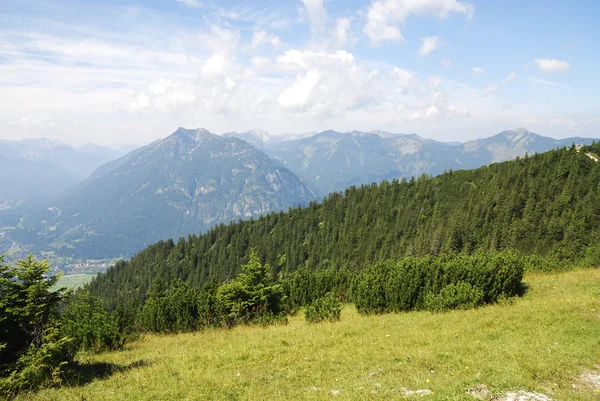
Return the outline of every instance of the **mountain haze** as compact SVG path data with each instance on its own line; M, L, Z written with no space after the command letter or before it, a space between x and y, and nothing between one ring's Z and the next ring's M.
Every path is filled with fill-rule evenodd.
M237 138L223 138L202 129L192 130L180 128L170 136L130 153L122 158L102 166L75 190L42 210L32 209L26 213L18 227L5 235L22 244L34 245L33 250L53 250L61 256L84 255L89 258L104 258L130 254L159 239L201 232L219 223L255 216L271 211L307 203L315 198L311 190L290 171L247 143ZM14 224L19 215L13 216Z
M39 204L54 199L86 177L99 166L122 155L120 151L89 143L77 148L71 146L57 140L52 140L45 138L41 138L33 140L27 139L19 141L0 140L0 199L5 199L11 204L24 200L30 203Z

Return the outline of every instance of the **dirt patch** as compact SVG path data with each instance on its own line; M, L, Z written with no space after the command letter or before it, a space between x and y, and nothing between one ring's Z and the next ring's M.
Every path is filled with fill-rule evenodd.
M595 390L600 390L600 371L588 371L586 372L585 372L580 376L579 381L585 386L591 388Z
M540 393L528 392L522 390L518 392L508 392L504 397L498 398L498 401L553 401L552 398Z
M433 393L431 390L427 389L411 390L404 388L403 387L400 391L404 397L420 396L421 397L432 395Z
M491 400L492 396L489 390L486 385L482 384L478 384L478 385L473 386L466 390L465 393L477 399L484 400Z

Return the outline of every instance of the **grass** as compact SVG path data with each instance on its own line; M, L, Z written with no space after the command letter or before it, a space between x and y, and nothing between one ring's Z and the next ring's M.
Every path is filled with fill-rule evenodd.
M599 400L600 392L580 383L578 377L587 370L597 370L600 362L600 269L576 271L552 275L529 274L524 280L530 288L524 297L508 302L474 310L435 314L420 312L361 317L351 305L343 309L340 322L309 325L301 315L290 318L289 324L267 327L248 327L175 335L148 335L128 345L124 351L80 357L81 366L114 366L109 373L61 388L41 391L35 394L22 395L20 399L43 400L220 400L355 399L360 400L403 399L403 390L430 389L434 394L421 398L427 400L474 400L464 390L482 383L495 395L521 389L545 394L556 400Z
M98 275L95 273L91 274L85 273L79 274L66 275L59 278L57 282L52 289L56 289L64 287L68 289L81 287L86 283L92 281L90 280Z

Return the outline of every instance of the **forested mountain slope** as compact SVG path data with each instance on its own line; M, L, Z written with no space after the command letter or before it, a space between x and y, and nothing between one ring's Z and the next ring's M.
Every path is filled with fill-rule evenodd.
M551 253L564 258L573 257L587 245L597 243L600 238L600 164L587 156L586 152L600 153L600 145L596 144L579 152L571 147L466 171L451 171L433 178L424 176L418 179L395 181L349 188L342 194L333 192L320 204L314 202L308 207L267 215L256 220L220 225L199 236L189 236L176 242L169 240L153 244L127 262L119 262L91 283L91 291L114 305L136 299L142 301L152 280L157 276L166 280L181 279L199 287L211 280L224 281L235 276L251 248L256 248L263 261L271 264L275 274L284 274L305 265L312 269L343 267L358 269L376 260L414 255L437 254L448 251L495 250L513 248L529 253L546 254Z

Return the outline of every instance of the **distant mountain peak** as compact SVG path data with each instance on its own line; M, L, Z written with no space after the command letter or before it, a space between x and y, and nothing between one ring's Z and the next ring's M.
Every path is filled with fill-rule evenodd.
M251 135L252 135L258 139L259 139L264 142L269 142L272 138L273 137L266 132L266 131L259 129L251 129L246 132Z
M509 140L513 142L516 142L522 140L526 138L531 138L537 136L535 133L531 132L524 128L516 128L518 129L509 130L501 132L499 135L505 137Z

